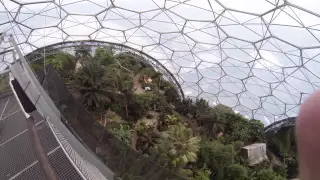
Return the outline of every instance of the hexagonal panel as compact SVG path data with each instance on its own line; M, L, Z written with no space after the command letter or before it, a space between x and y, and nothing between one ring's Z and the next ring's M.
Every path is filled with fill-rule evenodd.
M181 67L192 68L194 68L202 61L200 60L190 52L174 52L172 56L172 61Z
M185 22L185 20L179 16L169 11L163 10L156 10L152 11L149 11L141 14L141 24L145 27L154 31L156 31L160 33L166 33L179 32L183 29Z
M201 76L196 69L192 68L181 68L179 73L179 77L185 82L197 83L200 80Z
M228 91L224 91L224 90L220 92L219 91L218 98L218 103L220 103L228 106L233 108L234 107L238 105L239 104L239 100L238 96Z
M117 43L121 43L125 41L124 31L120 31L104 28L102 28L98 30L97 31L90 35L90 38L94 40L105 41Z
M255 95L260 97L269 95L271 92L271 85L262 79L253 76L251 77L250 77L244 81L245 83L245 87L249 92L254 94Z
M174 51L190 51L193 47L195 44L195 42L193 41L188 37L180 33L170 33L166 34L163 34L160 39L160 43L168 48L173 50Z
M117 0L112 3L117 7L120 7L129 10L139 12L149 11L152 10L162 8L164 7L164 1L161 1L145 0L134 1L130 0Z
M283 81L285 76L283 73L281 68L275 69L270 69L275 67L269 67L264 63L264 59L260 59L255 62L254 63L252 70L254 76L260 78L258 79L263 79L265 82L272 83Z
M139 28L133 28L124 32L127 41L141 46L146 46L156 44L159 42L160 34L146 28L141 27Z
M184 91L186 96L191 97L198 97L198 95L202 93L202 91L199 87L198 84L194 83L186 82L182 82L181 85L181 87Z
M231 0L220 0L220 2L224 4L227 8L229 8L240 11L249 12L257 14L261 14L273 9L278 6L282 5L284 3L283 0L272 1L260 0L239 0L235 1Z
M244 91L244 86L241 80L238 79L230 76L225 76L221 78L220 82L223 89L227 91L231 92L235 94L237 94Z
M237 12L231 11L225 11L222 16L220 16L218 20L220 28L227 34L231 37L237 38L248 41L253 42L257 41L270 36L269 32L262 19L258 16L249 15L244 13Z
M199 84L199 86L203 92L210 94L215 94L220 93L218 92L222 90L222 87L221 87L219 82L217 80L213 80L208 78L204 78L200 80L198 84Z
M286 78L286 82L288 83L294 88L298 91L301 92L310 94L316 90L316 85L315 87L312 83L312 79L316 79L318 78L314 76L313 77L311 73L303 68L297 68Z
M221 66L223 70L227 75L240 79L244 79L248 77L251 73L250 68L248 64L240 61L229 58L225 60L221 63Z
M219 46L213 45L211 45L201 44L198 43L194 46L193 51L194 56L201 60L202 62L209 63L214 63L218 64L219 63L225 58L226 58L225 54L220 51Z
M142 51L154 59L151 64L158 67L161 65L170 71L181 86L186 97L207 99L212 105L222 103L231 107L246 117L260 119L267 125L279 119L296 115L301 103L315 91L320 89L320 55L319 51L320 41L320 33L319 3L314 0L236 0L190 0L186 1L168 0L141 0L137 1L129 0L66 0L62 1L26 0L2 0L0 4L0 33L13 34L25 54L43 46L66 41L96 40L125 45ZM0 52L12 49L7 36L0 46ZM0 56L0 67L11 62L13 58L5 54ZM174 79L168 75L167 79Z
M56 27L52 27L54 28L45 28L32 31L32 32L29 37L28 42L33 45L37 47L42 47L50 44L54 44L57 40L59 41L63 41L66 37L67 36L66 34L62 32L62 30Z
M20 6L17 4L13 2L8 0L5 0L0 3L0 24L3 24L7 22L12 21L15 17L17 13L16 13Z
M56 1L57 5L66 10L68 14L90 14L94 15L104 10L110 6L111 6L111 2L108 0L100 1L93 1L87 0L83 1L75 0L69 0L67 1Z
M200 74L204 77L209 79L216 80L220 79L227 74L223 71L219 65L210 63L202 62L201 63L197 68Z
M213 0L210 4L207 0L192 0L188 1L184 2L186 3L182 3L171 1L166 1L165 7L170 10L170 11L175 13L183 18L187 20L204 20L211 21L215 19L223 10L223 7L218 3L214 1Z
M173 52L172 50L167 48L163 46L156 45L152 45L150 46L144 47L144 52L146 52L153 57L159 60L165 60L167 63L167 61L169 62L173 62L169 60L172 56Z
M271 85L272 90L273 88L272 95L273 95L279 98L278 99L286 104L289 104L294 105L299 103L300 99L300 92L293 87L290 83L286 83L282 82L284 83L276 83Z
M68 35L75 35L79 36L83 35L87 35L87 36L93 33L98 29L101 27L99 22L98 22L96 18L89 16L69 15L60 23L58 27L59 27Z
M220 35L220 33L222 33L219 29L214 23L202 22L192 21L188 21L183 29L185 34L196 42L210 44L219 44L219 43L222 39L222 37Z
M247 42L232 38L226 38L221 44L221 49L225 55L225 56L230 58L236 60L244 62L251 62L258 58L259 58L259 53L258 55L257 50L254 45L248 42Z
M319 38L320 34L319 31L319 27L317 27L320 22L319 18L316 16L293 7L288 6L283 8L267 14L263 18L265 19L266 23L270 24L269 29L274 36L290 43L299 47L315 46L319 45ZM277 16L272 15L277 13Z
M267 111L274 115L280 115L284 113L285 111L285 104L278 99L272 96L267 96L269 97L262 98L262 107Z
M55 4L53 3L39 3L41 4L36 4L24 5L21 7L20 12L17 16L16 21L17 22L26 26L33 29L45 28L46 27L57 26L62 20L66 15L66 13Z
M140 18L139 14L131 11L129 11L122 9L117 8L113 8L105 11L101 13L96 17L101 25L106 28L120 30L128 30L132 28L134 28L140 25Z

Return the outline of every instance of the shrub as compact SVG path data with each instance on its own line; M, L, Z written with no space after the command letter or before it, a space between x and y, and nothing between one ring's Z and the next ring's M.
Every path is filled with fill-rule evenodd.
M285 178L284 178L279 175L276 174L278 173L271 171L273 170L267 169L263 169L257 172L253 172L255 173L252 178L254 180L285 180Z
M244 166L239 164L232 164L232 165L228 167L226 175L226 180L247 180L248 178L248 171L247 167Z
M152 93L144 93L140 94L134 94L133 97L132 101L129 102L130 114L134 116L135 119L138 119L144 115L151 109L153 109L153 107L156 103L156 96Z
M212 172L215 172L214 178L220 179L223 178L228 167L234 163L234 159L236 154L234 150L233 145L223 145L221 142L217 141L201 141L199 153L199 159L198 163L200 167L201 166L207 165L209 169L210 168Z
M131 143L131 132L132 130L130 126L129 125L125 125L121 124L119 128L114 128L110 129L110 132L113 134L119 139L127 145L129 146Z

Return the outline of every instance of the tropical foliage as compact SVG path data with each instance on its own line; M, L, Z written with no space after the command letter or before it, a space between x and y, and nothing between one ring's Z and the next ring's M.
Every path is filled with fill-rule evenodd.
M162 133L161 138L159 138L158 142L155 146L156 151L160 154L160 159L166 167L172 168L176 168L178 169L189 163L195 163L197 160L197 152L199 151L199 147L200 137L194 136L192 130L181 123L174 125L170 125L168 131Z
M56 70L60 72L64 71L73 70L75 67L75 57L72 55L67 53L61 52L59 52L54 54L48 55L47 54L45 61L44 59L45 65L47 65L51 64Z
M112 133L123 142L127 145L129 146L131 141L131 131L132 131L130 126L128 125L120 124L120 127L118 128L114 128L110 129L111 134Z
M58 52L47 57L44 65L52 65L64 79L70 92L97 118L94 124L100 126L103 133L86 132L92 134L101 142L108 146L111 142L107 141L103 142L103 136L111 133L133 151L140 153L147 157L152 158L152 163L157 163L183 178L193 180L278 180L297 176L297 162L294 132L290 129L281 131L275 134L264 134L263 125L259 120L249 120L241 115L236 113L229 107L219 104L213 107L209 106L209 102L203 99L181 98L178 91L172 83L165 79L162 74L145 62L145 58L130 52L119 53L111 48L96 48L94 52L91 47L81 45L75 49L74 55L63 52ZM267 143L269 160L253 167L248 165L241 153L241 147L255 143ZM122 179L140 179L126 174ZM275 158L279 161L281 165L272 162ZM76 63L81 63L80 67L76 68ZM39 68L39 63L32 66ZM114 116L109 116L111 111ZM108 132L104 133L107 127Z
M87 66L85 66L75 73L74 79L72 83L71 83L74 89L78 90L82 97L81 100L85 106L86 105L89 108L98 108L103 107L105 103L109 103L111 101L110 98L114 92L113 93L114 85L112 79L111 79L105 75L106 73L105 69L98 64L94 63L91 64Z

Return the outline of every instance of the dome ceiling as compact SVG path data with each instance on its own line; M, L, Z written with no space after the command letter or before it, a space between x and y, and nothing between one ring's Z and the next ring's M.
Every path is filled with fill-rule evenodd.
M14 36L25 54L44 46L65 41L90 40L104 41L123 44L144 52L156 59L174 74L181 86L186 96L197 98L205 98L213 105L220 103L230 106L236 111L249 118L261 119L266 125L277 120L296 116L300 105L310 94L320 87L320 17L319 2L315 0L179 0L58 0L51 1L39 0L0 0L0 32L5 32ZM6 41L0 45L0 54L2 70L12 61L10 55L2 53L10 49L10 43Z

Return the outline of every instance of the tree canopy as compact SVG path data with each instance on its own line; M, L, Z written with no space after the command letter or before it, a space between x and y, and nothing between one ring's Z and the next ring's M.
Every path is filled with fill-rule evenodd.
M91 132L85 132L95 136L103 144L109 145L109 141L102 141L104 136L111 134L133 151L138 152L151 159L155 166L159 165L183 178L193 180L279 180L298 176L295 138L293 129L283 129L274 134L264 134L264 125L258 120L250 120L234 112L230 107L220 104L211 107L206 99L188 98L182 98L173 84L169 81L158 71L148 64L142 56L129 52L117 52L112 47L108 48L104 47L93 48L81 45L75 49L75 56L61 51L48 56L44 65L52 65L64 80L70 91L79 93L81 102L96 118ZM242 147L255 143L267 143L267 153L269 160L253 167L248 165L240 152ZM131 175L125 175L123 179L130 179ZM41 68L39 63L31 67ZM82 66L75 68L78 61ZM109 117L110 112L115 115ZM279 163L274 163L275 158ZM113 150L104 150L109 152Z

